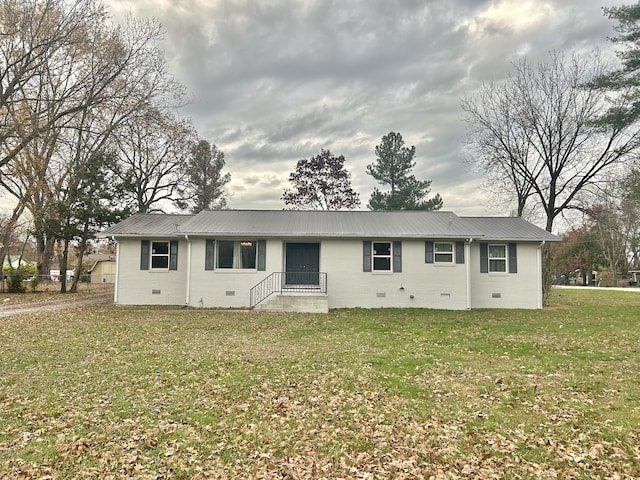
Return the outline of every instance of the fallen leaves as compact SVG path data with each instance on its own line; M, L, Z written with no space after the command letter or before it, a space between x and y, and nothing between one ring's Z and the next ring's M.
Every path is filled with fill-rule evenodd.
M0 479L127 478L155 479L256 478L274 479L487 478L635 478L640 468L639 409L638 321L632 311L621 320L616 336L624 334L623 343L600 337L609 351L600 353L592 337L602 334L596 320L581 320L578 332L579 305L555 310L571 339L549 336L546 331L556 331L554 317L544 320L539 312L518 312L518 319L493 319L497 312L339 311L324 315L258 315L230 312L100 308L71 311L64 318L51 314L4 319L0 335Z

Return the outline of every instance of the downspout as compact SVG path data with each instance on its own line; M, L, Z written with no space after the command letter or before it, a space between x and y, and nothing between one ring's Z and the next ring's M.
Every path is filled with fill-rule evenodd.
M116 245L116 270L114 284L114 304L118 304L118 288L119 282L120 260L120 244L113 235L112 238Z
M471 245L469 245L473 242L473 238L469 238L465 244L465 251L466 265L466 306L467 310L471 310Z
M186 290L186 295L185 306L190 306L190 295L191 273L191 267L192 245L188 235L184 235L187 242L187 267Z
M538 309L543 309L543 287L542 254L543 248L547 241L543 240L537 250L537 261L538 283L537 287L538 293Z

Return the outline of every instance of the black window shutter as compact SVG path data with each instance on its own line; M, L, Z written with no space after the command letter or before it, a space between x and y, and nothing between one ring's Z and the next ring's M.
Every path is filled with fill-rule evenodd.
M215 258L214 254L215 250L215 240L211 239L205 239L205 270L214 270L214 263Z
M488 244L486 243L480 243L480 272L483 273L488 273Z
M426 241L425 244L425 263L434 263L434 242L432 241Z
M460 241L456 242L455 246L456 254L456 260L455 260L457 264L463 264L465 263L464 254L464 242Z
M257 271L266 271L266 240L258 240L257 247Z
M174 241L170 241L170 251L169 266L169 270L177 270L178 268L178 241L176 240L172 240Z
M363 272L371 272L372 264L371 266L372 245L372 241L363 241Z
M149 270L150 248L150 240L142 240L141 243L140 270Z
M402 272L402 242L398 241L393 242L393 272Z
M517 273L517 244L515 243L509 243L508 248L509 273Z

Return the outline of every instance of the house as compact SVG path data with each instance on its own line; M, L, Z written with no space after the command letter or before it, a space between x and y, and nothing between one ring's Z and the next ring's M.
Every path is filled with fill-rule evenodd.
M115 304L183 305L192 307L245 308L296 311L326 311L332 308L412 307L462 310L474 308L511 308L540 309L543 305L541 273L543 244L559 238L519 218L460 217L451 212L399 211L392 212L364 211L207 210L194 215L156 214L137 214L106 230L100 235L117 241Z
M36 267L36 263L25 259L22 256L6 255L3 261L3 270L6 266L6 268L16 269L20 267Z

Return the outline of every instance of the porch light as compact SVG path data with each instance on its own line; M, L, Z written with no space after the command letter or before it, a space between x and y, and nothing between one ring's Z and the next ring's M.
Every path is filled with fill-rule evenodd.
M253 246L253 243L249 241L244 241L239 244L243 247L249 247Z

